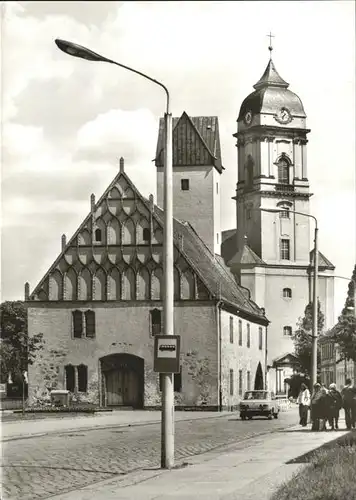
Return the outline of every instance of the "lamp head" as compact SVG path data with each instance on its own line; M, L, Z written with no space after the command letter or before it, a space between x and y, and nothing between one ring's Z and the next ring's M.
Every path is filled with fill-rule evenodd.
M110 62L110 60L80 45L67 41L59 39L55 39L55 43L60 50L72 56L77 57L91 61L95 61Z

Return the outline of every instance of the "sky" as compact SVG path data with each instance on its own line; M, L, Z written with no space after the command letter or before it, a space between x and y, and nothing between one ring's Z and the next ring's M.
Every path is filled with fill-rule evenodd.
M269 31L273 33L273 60L280 75L302 99L310 130L308 148L308 174L312 193L310 213L317 217L319 225L319 249L336 266L335 275L350 277L356 260L355 249L355 10L353 1L261 2L31 2L10 2L1 3L1 153L2 159L1 182L1 301L23 299L25 281L33 289L59 254L62 234L70 238L89 211L91 192L99 198L119 170L119 157L125 157L125 170L143 195L156 194L154 160L159 120L165 110L165 95L161 88L134 74L109 64L86 61L63 54L53 42L57 37L86 46L105 56L142 71L166 84L171 94L173 116L180 116L184 110L189 116L218 115L224 171L221 181L223 230L236 227L234 197L237 178L236 122L241 103L261 76L268 62ZM335 282L335 318L341 312L346 296L348 281L337 278Z

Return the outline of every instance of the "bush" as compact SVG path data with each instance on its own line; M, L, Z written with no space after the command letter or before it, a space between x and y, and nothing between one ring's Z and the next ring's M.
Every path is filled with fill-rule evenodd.
M336 444L331 448L322 448L312 456L310 465L297 474L287 483L281 486L277 492L272 496L271 500L344 500L356 500L356 483L355 479L356 463L356 441L351 437L342 444Z

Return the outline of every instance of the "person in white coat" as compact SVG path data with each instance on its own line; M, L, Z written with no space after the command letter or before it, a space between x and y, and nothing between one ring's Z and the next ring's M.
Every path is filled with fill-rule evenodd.
M297 402L299 405L299 413L300 419L299 423L304 427L307 425L308 417L308 412L310 405L310 392L306 384L302 383L300 391L298 397Z

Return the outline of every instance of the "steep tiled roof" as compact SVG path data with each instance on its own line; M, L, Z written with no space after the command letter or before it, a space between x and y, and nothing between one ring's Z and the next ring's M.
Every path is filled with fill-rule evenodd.
M185 111L180 118L173 117L173 166L186 166L209 165L213 164L220 173L223 169L221 155L218 118L214 116L189 117ZM155 162L156 166L163 166L164 154L164 119L160 119Z
M236 264L243 265L265 265L265 263L249 246L245 244L242 249L237 251L237 252L228 263L229 266L236 265Z
M333 270L336 268L335 267L319 250L318 255L319 253L318 267L322 269L328 269ZM314 250L315 249L311 250L310 255L311 266L315 265L314 264Z
M261 321L268 322L261 308L248 297L249 293L247 289L241 287L237 284L233 275L210 251L189 223L174 219L174 236L175 244L180 250L197 273L210 292L213 297L218 298L235 307L239 310L256 317ZM164 223L163 218L164 216L163 211L159 208L155 206L155 214L163 226Z

